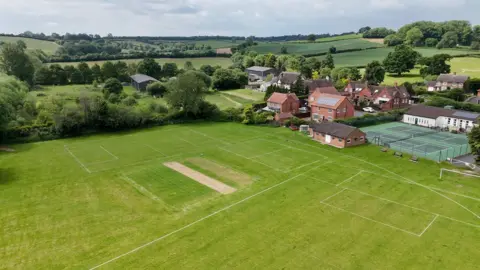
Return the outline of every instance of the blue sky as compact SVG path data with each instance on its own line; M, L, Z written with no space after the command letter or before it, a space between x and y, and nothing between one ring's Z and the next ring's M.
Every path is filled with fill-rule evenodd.
M387 26L395 29L407 23L420 20L442 21L455 19L468 20L475 24L480 24L478 13L480 6L480 0L32 0L31 0L0 0L0 33L19 33L28 30L35 32L56 33L90 33L122 35L184 36L197 35L232 35L245 36L249 35L266 36L290 34L327 33L338 33L358 30L362 26Z

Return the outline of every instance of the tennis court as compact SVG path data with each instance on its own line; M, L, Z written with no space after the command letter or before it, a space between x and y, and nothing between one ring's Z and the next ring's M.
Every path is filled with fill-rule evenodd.
M361 129L367 133L367 137L371 143L384 146L403 152L437 161L444 161L449 158L453 158L471 153L471 151L466 134L455 134L434 129L427 128L396 122Z

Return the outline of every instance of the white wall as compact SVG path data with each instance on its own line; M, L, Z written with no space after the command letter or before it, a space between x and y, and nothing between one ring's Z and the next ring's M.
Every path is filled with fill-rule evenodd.
M428 127L437 126L436 119L432 119L423 117L414 116L406 114L403 117L403 122L405 123L412 124L416 124L420 126Z
M447 127L450 129L457 129L462 128L464 129L471 128L475 125L473 121L455 118L441 116L436 119L433 119L405 114L402 121L409 124L415 124L420 126L429 127L439 127L443 128Z

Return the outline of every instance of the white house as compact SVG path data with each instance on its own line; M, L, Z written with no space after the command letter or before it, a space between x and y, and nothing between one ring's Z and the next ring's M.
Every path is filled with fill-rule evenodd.
M476 113L457 110L434 107L422 105L415 105L410 108L408 112L404 114L403 119L404 123L412 124L427 127L434 127L447 128L451 130L457 130L462 129L468 131L476 125L480 116L480 114Z
M281 72L277 79L276 77L274 82L273 80L272 83L274 85L288 89L290 89L292 84L294 84L298 79L301 75L300 73L296 72Z
M459 89L463 89L465 88L465 84L469 79L469 77L464 75L456 75L456 73L452 74L440 74L437 79L438 80L434 81L427 82L427 90L431 92L434 91L442 91L459 88Z

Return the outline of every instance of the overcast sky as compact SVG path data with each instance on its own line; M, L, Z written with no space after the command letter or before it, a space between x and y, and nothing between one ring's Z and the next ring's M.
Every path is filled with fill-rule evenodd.
M19 33L27 31L50 33L97 33L103 35L110 33L117 35L185 36L196 35L232 35L245 36L250 35L263 36L317 33L336 33L356 31L362 26L384 26L396 29L402 25L413 21L426 20L442 21L455 19L468 20L475 24L480 24L480 0L49 0L48 0L0 0L0 33Z

